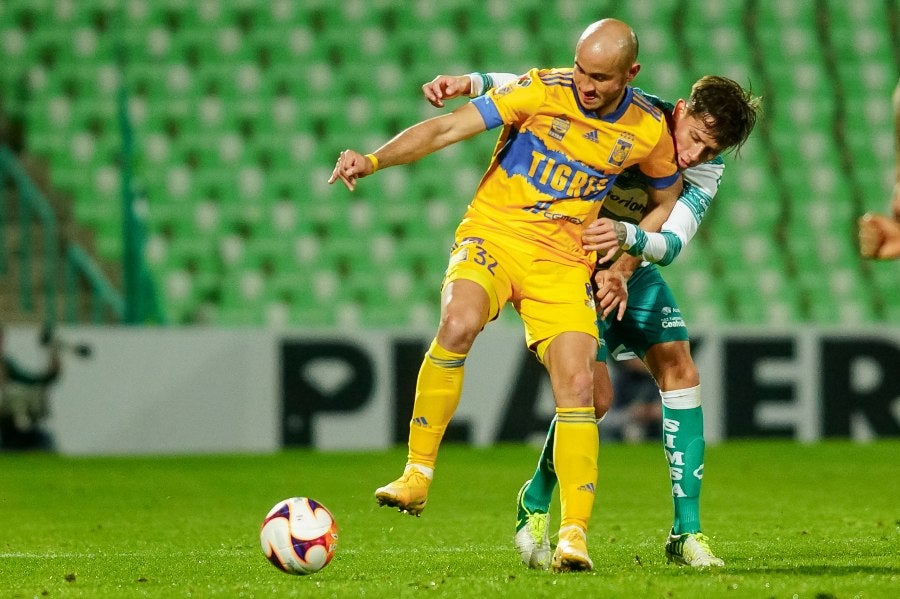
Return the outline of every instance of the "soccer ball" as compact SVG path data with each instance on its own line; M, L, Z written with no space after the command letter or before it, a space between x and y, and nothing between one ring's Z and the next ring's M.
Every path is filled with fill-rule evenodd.
M265 517L260 533L261 547L267 559L276 567L289 574L302 575L312 574L322 569L331 561L337 546L338 534L337 524L329 510L313 499L302 497L293 497L277 503Z

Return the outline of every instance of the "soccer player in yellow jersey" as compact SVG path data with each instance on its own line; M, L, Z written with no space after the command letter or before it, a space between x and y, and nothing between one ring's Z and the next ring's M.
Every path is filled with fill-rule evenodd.
M523 319L527 343L548 370L557 409L554 461L560 490L561 518L558 544L550 565L556 571L593 569L586 545L586 530L593 506L597 472L598 441L592 398L592 365L598 349L598 331L590 278L597 255L582 248L581 229L594 220L615 176L635 164L648 179L654 207L644 225L659 227L668 217L681 189L672 140L662 113L628 86L638 72L636 35L626 23L606 18L589 26L576 44L574 69L531 70L527 75L447 114L411 126L370 155L348 150L341 152L329 182L342 181L352 192L359 179L386 167L407 163L488 129L504 126L491 161L458 228L442 288L440 324L420 369L410 427L408 462L401 478L376 490L377 502L417 515L424 509L441 439L461 396L464 361L477 335L510 301Z

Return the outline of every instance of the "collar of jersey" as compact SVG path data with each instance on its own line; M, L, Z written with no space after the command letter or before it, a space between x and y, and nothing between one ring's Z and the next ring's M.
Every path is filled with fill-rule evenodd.
M599 116L593 111L587 110L581 105L574 82L571 85L572 92L580 111L587 117L609 122L616 122L624 113L631 103L634 89L630 86L626 86L625 94L616 109L612 112L604 116Z

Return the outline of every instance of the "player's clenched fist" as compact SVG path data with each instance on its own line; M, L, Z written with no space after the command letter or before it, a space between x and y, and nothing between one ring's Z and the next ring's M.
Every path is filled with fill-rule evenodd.
M375 160L373 155L364 155L350 149L341 152L338 159L332 174L328 181L329 185L333 183L340 179L351 192L355 189L357 179L371 174L375 172L376 168Z
M900 257L900 222L887 216L867 213L858 220L858 232L860 253L864 258L887 259Z
M464 95L468 95L471 91L471 81L468 75L457 76L439 75L429 82L422 85L422 90L425 97L434 107L444 107L443 100L451 99Z

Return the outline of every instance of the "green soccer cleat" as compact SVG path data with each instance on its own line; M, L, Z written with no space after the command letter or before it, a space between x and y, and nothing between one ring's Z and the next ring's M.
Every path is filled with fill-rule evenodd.
M701 533L685 533L677 536L671 533L665 545L665 550L668 563L674 562L680 565L685 565L693 567L721 567L725 565L723 560L713 555L709 546L709 540L707 536Z
M559 540L551 561L551 569L555 572L589 571L593 569L593 564L588 554L586 542L586 532L576 524L560 528L559 535Z
M424 510L427 500L428 490L432 480L419 470L415 468L408 468L400 478L376 490L375 494L378 505L396 507L399 511L418 516Z
M532 569L546 570L550 567L551 551L549 536L549 513L529 510L524 506L524 495L531 481L529 480L524 483L518 494L517 501L517 515L515 541L515 545L523 564Z

